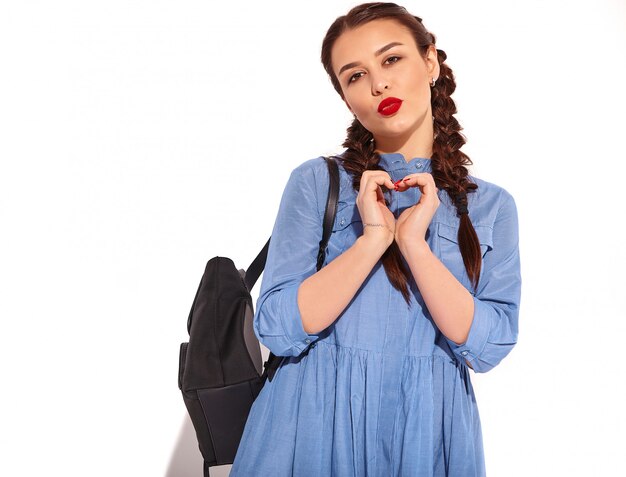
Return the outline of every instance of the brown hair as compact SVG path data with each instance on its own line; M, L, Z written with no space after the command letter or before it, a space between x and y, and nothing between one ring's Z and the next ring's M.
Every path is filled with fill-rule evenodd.
M448 56L443 50L437 49L437 56L440 67L440 74L435 86L431 88L431 104L433 115L434 140L431 162L433 178L437 187L447 192L456 208L460 221L458 241L465 268L473 286L476 290L481 268L481 250L476 232L467 213L458 213L467 211L467 193L475 190L478 186L469 180L467 166L472 164L470 158L460 150L467 140L460 132L461 127L453 115L457 112L456 105L450 96L456 88L453 72L444 62ZM420 18L412 15L404 8L393 3L364 3L353 8L345 15L337 18L329 28L322 45L321 60L336 91L343 97L341 86L333 71L331 61L332 48L336 40L346 31L377 19L392 19L403 25L412 33L419 51L424 58L430 45L435 45L436 37L425 29ZM347 137L343 144L347 149L340 159L345 169L352 176L354 189L358 191L362 173L366 170L381 170L379 154L375 150L373 135L355 118L347 130ZM382 256L383 266L392 285L401 292L405 300L409 303L408 281L412 276L403 261L398 245L395 240Z

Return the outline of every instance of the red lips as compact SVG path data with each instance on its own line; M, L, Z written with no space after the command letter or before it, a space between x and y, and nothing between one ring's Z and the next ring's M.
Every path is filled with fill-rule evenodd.
M402 100L398 98L393 97L389 97L380 102L378 108L378 112L384 116L388 116L393 114L397 112L402 104Z

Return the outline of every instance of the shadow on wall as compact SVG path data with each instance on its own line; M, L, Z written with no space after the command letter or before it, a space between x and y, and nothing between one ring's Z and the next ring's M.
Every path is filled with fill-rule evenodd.
M189 415L185 413L181 429L178 436L169 464L165 477L203 477L203 459L199 449L196 434L190 419ZM210 477L228 477L232 466L230 465L210 467Z

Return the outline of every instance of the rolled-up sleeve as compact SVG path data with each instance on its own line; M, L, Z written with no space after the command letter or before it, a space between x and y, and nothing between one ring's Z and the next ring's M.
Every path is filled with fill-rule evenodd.
M460 345L446 338L452 350L462 363L469 364L475 372L485 373L496 366L512 349L517 342L519 310L521 291L521 280L519 246L518 217L514 199L509 193L503 190L501 202L493 228L493 247L485 254L478 288L474 296L474 312L473 319L466 342Z
M327 181L325 186L316 182L315 172L320 166L327 167L322 159L316 159L320 162L307 161L292 171L283 193L273 229L254 318L254 330L259 341L277 356L298 356L312 343L319 338L319 334L309 334L305 332L297 302L298 287L305 279L316 272L316 265L319 243L322 237L322 226L321 213L318 207L318 197L320 189L327 191ZM326 199L324 195L323 203L325 207Z

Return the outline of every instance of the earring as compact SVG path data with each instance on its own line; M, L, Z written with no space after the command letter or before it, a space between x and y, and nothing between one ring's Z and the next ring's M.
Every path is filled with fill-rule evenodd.
M431 78L431 82L432 81L430 85L432 87L436 86L435 85L436 80L435 78Z

